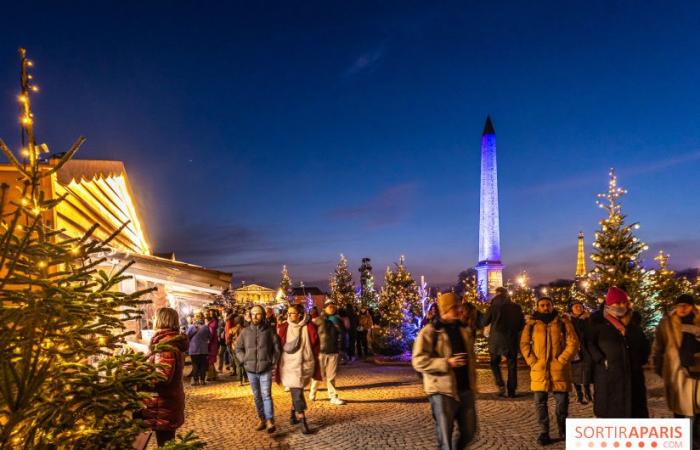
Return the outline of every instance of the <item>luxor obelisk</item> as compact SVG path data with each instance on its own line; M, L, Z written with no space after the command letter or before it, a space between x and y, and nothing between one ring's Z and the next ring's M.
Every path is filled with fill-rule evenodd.
M479 247L479 261L476 267L479 292L485 297L490 297L494 292L496 288L503 285L502 272L503 266L501 262L497 173L496 144L495 131L490 116L488 116L483 130L481 144L481 169L480 202Z

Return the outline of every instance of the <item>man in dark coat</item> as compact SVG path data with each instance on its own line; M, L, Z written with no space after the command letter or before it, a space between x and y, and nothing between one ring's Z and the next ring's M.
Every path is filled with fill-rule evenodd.
M255 431L260 431L266 428L269 433L275 432L273 404L271 395L272 377L272 369L276 366L281 355L281 348L274 328L264 320L265 312L261 306L255 306L250 309L251 319L251 325L243 329L235 345L235 356L243 365L247 373L254 399L255 405L260 421Z
M568 309L570 319L580 343L581 343L579 350L572 360L572 379L576 392L578 402L585 405L592 401L592 396L590 386L592 375L592 369L590 357L585 345L585 334L589 324L590 316L583 305L580 301L574 301L569 304Z
M605 308L591 315L589 331L586 336L588 349L594 366L594 415L600 418L649 418L643 367L650 355L650 344L639 324L639 314L632 310L629 299L625 291L616 287L611 287L606 295Z
M489 308L483 319L482 326L491 326L488 338L488 344L490 356L490 364L495 381L499 389L499 396L516 397L517 379L517 357L519 350L519 343L520 335L525 323L521 307L512 302L505 287L496 288L496 294L492 300ZM507 391L501 372L500 365L501 359L505 355L508 365Z

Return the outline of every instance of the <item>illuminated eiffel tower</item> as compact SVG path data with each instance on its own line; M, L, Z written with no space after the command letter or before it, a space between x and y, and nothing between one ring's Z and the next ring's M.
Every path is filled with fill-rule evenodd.
M578 235L578 248L576 270L575 276L577 280L578 279L586 275L586 271L585 255L584 246L584 236L581 230Z

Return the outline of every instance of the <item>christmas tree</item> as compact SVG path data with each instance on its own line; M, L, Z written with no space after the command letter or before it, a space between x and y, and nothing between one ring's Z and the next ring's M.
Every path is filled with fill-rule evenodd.
M281 273L281 277L278 290L276 297L276 301L280 302L284 301L288 299L291 293L292 287L292 281L289 275L288 270L286 265L283 265Z
M359 299L360 305L366 306L373 311L376 311L377 307L377 293L374 286L374 279L372 273L372 268L369 258L362 258L362 264L359 269L360 275L360 286Z
M528 286L529 279L526 273L524 271L517 277L515 286L511 287L509 290L510 295L513 302L521 306L522 310L525 315L531 314L535 308L536 298L534 290Z
M334 273L330 277L329 283L331 291L330 295L339 307L343 307L347 305L354 305L356 302L356 296L354 283L352 279L352 275L348 268L347 260L341 253L340 258Z
M420 325L422 311L421 300L415 281L405 265L404 257L402 255L395 271L388 267L385 276L384 285L381 289L378 302L379 322L380 326L375 339L375 343L380 351L391 354L405 352L411 348Z
M152 394L143 391L161 379L156 366L148 362L145 355L126 351L125 338L131 333L125 331L124 321L140 318L144 291L127 294L116 290L130 263L110 273L97 269L111 249L110 244L122 229L104 240L93 239L97 224L82 237L69 237L61 230L52 228L51 212L65 197L53 198L43 189L48 179L70 160L84 141L82 137L55 163L45 164L40 160L49 147L35 142L34 124L29 95L37 91L28 72L32 64L20 48L21 64L21 104L22 149L19 157L0 139L0 148L19 176L16 192L3 183L0 201L0 449L114 449L129 448L137 435L146 429L142 421L134 418L134 414L144 407L143 400ZM169 448L197 448L201 445L187 437L186 442L173 443Z
M628 192L624 189L618 186L616 174L612 168L609 174L608 193L599 194L598 206L607 211L607 216L600 221L600 230L595 232L594 251L591 257L595 265L591 279L593 292L599 299L603 299L609 287L616 286L625 290L631 298L637 300L643 272L639 264L639 258L642 252L649 248L635 236L632 230L640 228L638 223L626 224L626 217L622 212L620 198Z

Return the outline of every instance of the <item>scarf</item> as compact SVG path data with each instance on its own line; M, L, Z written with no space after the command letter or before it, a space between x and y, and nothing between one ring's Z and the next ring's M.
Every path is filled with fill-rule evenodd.
M544 322L545 324L549 324L557 315L557 311L553 310L552 312L548 313L546 313L534 312L532 316L535 320L538 320Z
M308 322L308 317L305 316L301 321L297 323L293 323L288 321L288 326L287 330L286 339L283 349L285 353L294 353L298 351L300 347L301 343L301 333L302 329Z
M609 313L606 306L604 313L604 318L609 322L624 336L626 335L626 327L623 322L624 318L619 318L614 315Z

